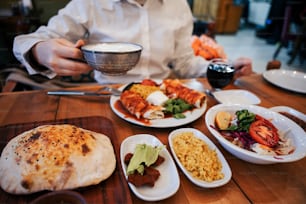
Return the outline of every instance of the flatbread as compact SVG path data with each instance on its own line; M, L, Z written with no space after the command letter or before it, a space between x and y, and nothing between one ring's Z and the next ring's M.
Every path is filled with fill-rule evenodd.
M9 193L16 194L28 194L44 190L55 190L72 189L97 184L106 179L113 173L116 165L116 160L113 147L109 138L102 134L87 130L68 124L62 125L47 125L41 126L23 133L15 137L5 146L0 159L0 184L2 189Z

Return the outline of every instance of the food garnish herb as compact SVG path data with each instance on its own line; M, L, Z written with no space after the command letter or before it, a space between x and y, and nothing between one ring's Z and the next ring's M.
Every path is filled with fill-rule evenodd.
M232 124L225 130L235 131L239 131L248 132L250 127L251 123L255 121L255 116L257 116L253 113L252 113L245 109L240 110L236 111L237 120L236 124Z
M189 110L192 108L192 105L191 105L187 103L183 100L178 98L174 99L171 99L167 100L165 104L164 103L165 111L166 113L170 113L174 116L173 117L177 119L183 118L187 117L183 114L184 111Z
M133 174L135 170L140 174L143 175L145 166L149 166L153 164L157 159L160 151L162 150L163 146L155 147L145 144L139 144L137 145L136 146L135 151L133 155L127 168L127 174Z

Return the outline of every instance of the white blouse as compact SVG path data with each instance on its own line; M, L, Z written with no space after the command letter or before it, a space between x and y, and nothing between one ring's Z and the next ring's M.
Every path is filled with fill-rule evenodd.
M95 70L95 79L100 83L127 83L133 81L138 81L145 78L158 79L163 79L169 76L171 69L180 77L185 78L203 76L206 72L207 62L203 58L194 56L191 46L191 37L193 25L192 14L186 0L146 0L145 4L142 6L134 0L71 0L66 7L60 10L58 14L50 19L47 26L41 26L36 32L29 34L17 36L14 42L14 53L18 60L25 65L30 74L35 74L40 72L29 64L29 51L35 43L51 38L65 38L73 42L85 38L89 43L119 41L133 42L141 45L143 49L140 60L136 67L123 76L106 76ZM51 78L56 74L49 70L40 73ZM169 68L170 63L172 68Z

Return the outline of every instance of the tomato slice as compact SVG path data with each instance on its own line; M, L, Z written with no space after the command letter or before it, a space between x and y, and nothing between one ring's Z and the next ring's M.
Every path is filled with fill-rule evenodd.
M278 144L279 138L276 127L269 121L265 119L260 119L258 120L257 120L250 125L249 132L252 138L257 142L261 144L265 145L269 147L273 147Z
M255 119L258 120L263 120L266 124L267 122L267 126L268 124L271 128L275 129L273 130L277 132L278 131L276 127L268 120L256 114Z

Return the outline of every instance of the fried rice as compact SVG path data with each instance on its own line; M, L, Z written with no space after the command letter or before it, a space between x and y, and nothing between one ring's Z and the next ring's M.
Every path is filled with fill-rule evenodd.
M211 149L204 141L198 138L191 132L183 132L176 135L173 140L173 146L175 153L182 164L194 177L207 182L212 182L224 178L224 174L222 172L222 164L217 155L216 151Z

